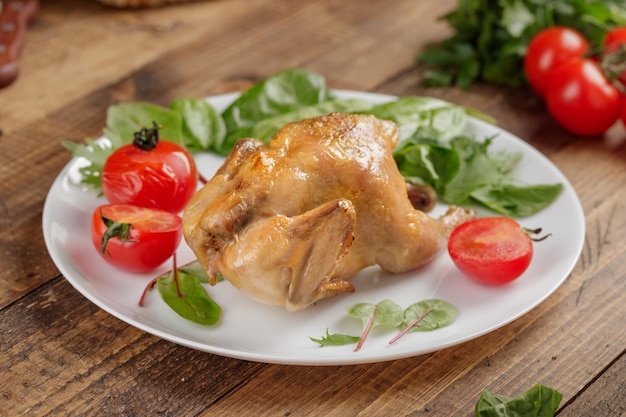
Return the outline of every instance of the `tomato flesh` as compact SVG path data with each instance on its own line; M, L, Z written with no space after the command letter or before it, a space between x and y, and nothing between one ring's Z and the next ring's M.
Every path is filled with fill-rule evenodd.
M516 221L503 217L487 217L472 220L459 225L452 233L448 242L448 251L455 265L466 275L479 283L492 285L505 283L515 280L527 269L531 261L533 253L532 241Z
M153 150L143 150L131 144L120 147L109 156L103 168L102 177L102 187L104 195L111 204L128 204L164 210L174 213L179 213L195 193L198 179L197 171L193 158L184 148L172 142L160 140Z
M104 259L116 267L130 272L141 273L149 272L162 264L174 254L182 239L182 220L178 215L165 211L129 205L109 204L97 207L92 214L91 231L92 242ZM103 237L107 230L107 226L102 219L102 216L115 222L131 224L130 234L126 242L117 237L109 239L103 254Z

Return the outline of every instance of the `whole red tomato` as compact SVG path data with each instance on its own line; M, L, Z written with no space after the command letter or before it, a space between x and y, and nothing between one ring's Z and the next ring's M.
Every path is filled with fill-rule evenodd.
M531 261L533 253L533 247L531 239L521 226L512 219L504 217L489 217L475 219L461 224L453 230L448 242L448 251L454 263L465 275L482 284L503 284L515 280L527 269Z
M573 133L584 136L590 136L601 135L618 120L620 113L621 99L619 90L606 79L598 64L590 59L577 58L569 61L554 70L547 90L546 101L550 113L562 127Z
M524 69L529 82L532 87L539 96L544 97L546 93L550 77L553 70L572 58L578 57L582 57L589 48L589 43L582 34L571 28L557 26L545 29L539 32L530 42L524 59Z
M182 238L182 219L177 215L169 212L130 205L122 205L108 204L96 208L92 214L91 231L92 242L96 248L107 261L118 268L137 273L149 272L162 264L174 254Z
M157 127L150 129L143 129L135 135L134 143L118 148L108 157L102 170L102 185L103 193L110 203L119 204L128 204L164 210L174 213L180 212L196 191L198 176L194 160L187 150L178 144L164 140L159 140Z

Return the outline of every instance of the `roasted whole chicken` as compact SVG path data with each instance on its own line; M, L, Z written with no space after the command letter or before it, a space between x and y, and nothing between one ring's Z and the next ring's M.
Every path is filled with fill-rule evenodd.
M267 145L255 139L241 139L215 175L190 201L183 214L184 237L214 284L218 273L251 298L263 303L283 306L289 311L301 310L321 299L354 290L348 279L367 266L377 264L385 271L400 273L417 267L432 259L445 244L452 228L474 215L469 211L452 206L443 217L435 219L413 207L408 198L406 184L392 157L392 151L398 139L398 128L394 123L365 115L333 113L285 125Z

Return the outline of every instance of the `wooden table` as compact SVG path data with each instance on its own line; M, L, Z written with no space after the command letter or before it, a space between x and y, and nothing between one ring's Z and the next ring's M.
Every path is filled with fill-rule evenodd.
M528 90L478 84L465 91L453 88L427 89L419 85L424 69L415 65L415 55L428 43L441 41L450 29L435 18L454 8L456 1L385 0L366 2L354 0L215 0L136 11L112 9L86 0L42 1L38 20L30 26L20 62L20 77L0 93L0 279L0 415L165 415L169 416L212 415L265 416L314 415L341 416L359 415L470 416L482 389L515 396L539 382L564 394L558 416L620 416L626 414L626 273L626 190L626 136L620 128L603 139L582 139L566 133L551 120L542 103ZM404 95L432 95L494 115L501 127L524 139L547 156L570 179L584 207L587 231L582 256L564 284L542 304L516 321L475 340L437 352L395 361L361 365L309 367L258 363L212 355L167 342L128 325L96 307L66 282L49 257L42 236L41 222L44 199L55 177L72 157L59 143L100 136L109 104L143 100L165 105L182 96L201 97L240 90L275 72L299 66L324 75L330 87Z

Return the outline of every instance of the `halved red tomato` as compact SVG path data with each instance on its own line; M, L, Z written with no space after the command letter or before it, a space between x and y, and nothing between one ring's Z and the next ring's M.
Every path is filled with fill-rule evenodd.
M149 272L162 264L172 256L179 245L182 238L182 219L177 215L166 211L128 205L107 204L96 208L92 214L91 233L93 244L103 257L107 261L118 268L137 273Z
M514 220L504 217L487 217L471 220L460 225L452 232L448 242L448 251L454 263L465 275L482 284L502 284L515 280L527 269L531 261L533 253L533 244L526 231Z

